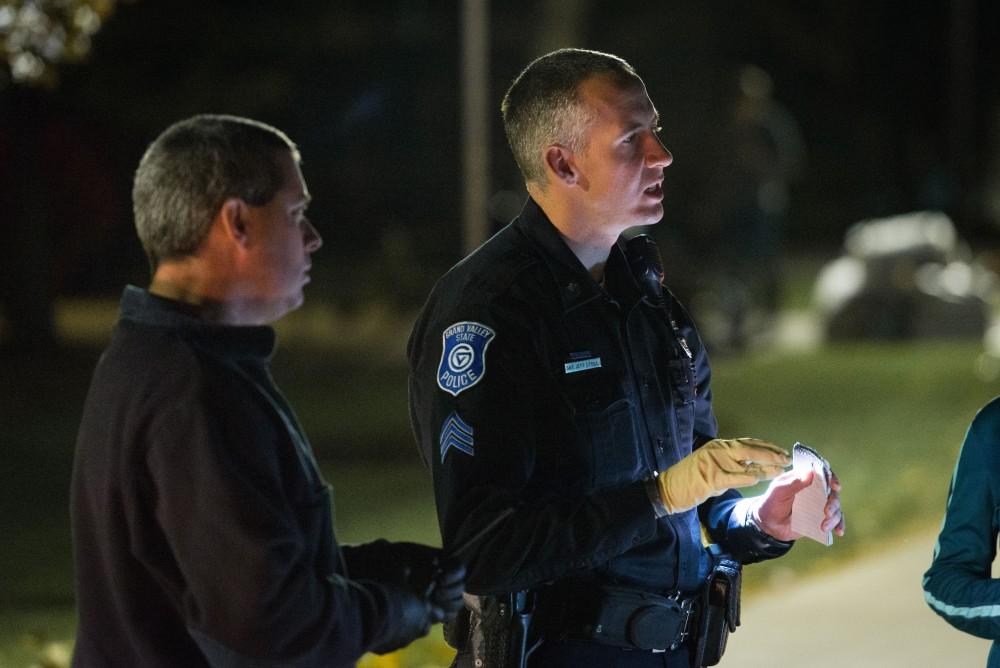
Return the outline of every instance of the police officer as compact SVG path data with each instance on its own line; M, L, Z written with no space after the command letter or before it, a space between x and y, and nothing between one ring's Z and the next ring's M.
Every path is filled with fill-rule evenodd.
M790 512L793 495L809 482L787 474L777 478L765 496L744 499L733 489L776 477L789 462L783 449L758 439L717 439L707 354L687 313L659 283L660 276L642 237L637 249L618 238L626 228L655 223L663 216L662 183L672 157L659 140L658 116L636 71L617 56L568 48L534 60L514 81L501 105L506 132L530 196L518 218L440 279L417 320L409 342L411 417L421 450L432 469L444 548L464 553L472 624L451 637L460 648L457 665L489 664L498 655L490 626L493 619L532 622L523 644L531 666L688 666L693 643L692 608L714 563L701 541L700 522L714 541L744 563L781 556L791 547ZM836 491L827 504L824 527L843 530Z

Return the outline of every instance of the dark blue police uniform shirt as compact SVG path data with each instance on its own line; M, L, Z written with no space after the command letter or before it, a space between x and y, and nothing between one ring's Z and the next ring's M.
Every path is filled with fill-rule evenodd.
M446 549L466 549L469 592L483 594L519 590L571 577L665 593L695 591L708 573L709 558L701 541L700 520L713 539L745 563L782 555L791 545L768 538L748 523L742 497L734 490L704 502L698 509L657 519L643 481L672 465L716 435L708 357L692 320L667 291L665 309L642 298L619 246L613 248L605 269L605 288L594 281L535 202L529 199L520 216L439 280L417 320L409 342L411 420L422 453L433 474L439 520Z

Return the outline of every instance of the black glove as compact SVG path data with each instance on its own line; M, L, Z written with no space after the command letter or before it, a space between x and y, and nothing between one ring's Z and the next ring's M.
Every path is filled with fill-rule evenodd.
M432 610L436 622L451 622L464 606L463 595L464 589L465 567L456 557L442 557L435 572L435 576L429 585Z
M459 560L446 557L441 549L409 542L391 542L381 539L370 543L345 549L349 577L356 579L366 579L403 586L430 603L433 622L450 621L463 608L462 595L464 588L465 567Z
M398 618L389 622L393 625L386 629L386 638L381 644L371 648L372 652L379 654L389 653L406 646L415 640L427 635L433 622L432 607L427 599L414 593L408 587L385 583L380 583L387 598L387 608L398 610Z

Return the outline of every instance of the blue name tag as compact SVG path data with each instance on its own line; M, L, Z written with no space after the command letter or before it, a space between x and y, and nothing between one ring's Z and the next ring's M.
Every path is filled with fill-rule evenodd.
M590 358L590 359L568 362L564 364L565 374L570 374L592 369L601 368L602 365L600 357Z

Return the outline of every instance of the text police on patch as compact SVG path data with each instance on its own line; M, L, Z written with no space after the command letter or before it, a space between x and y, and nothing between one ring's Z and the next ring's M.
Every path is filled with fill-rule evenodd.
M495 336L495 332L490 328L480 323L468 321L461 321L450 326L442 333L443 347L438 370L438 386L443 390L455 396L478 383L484 377L486 369L485 362L486 349Z

